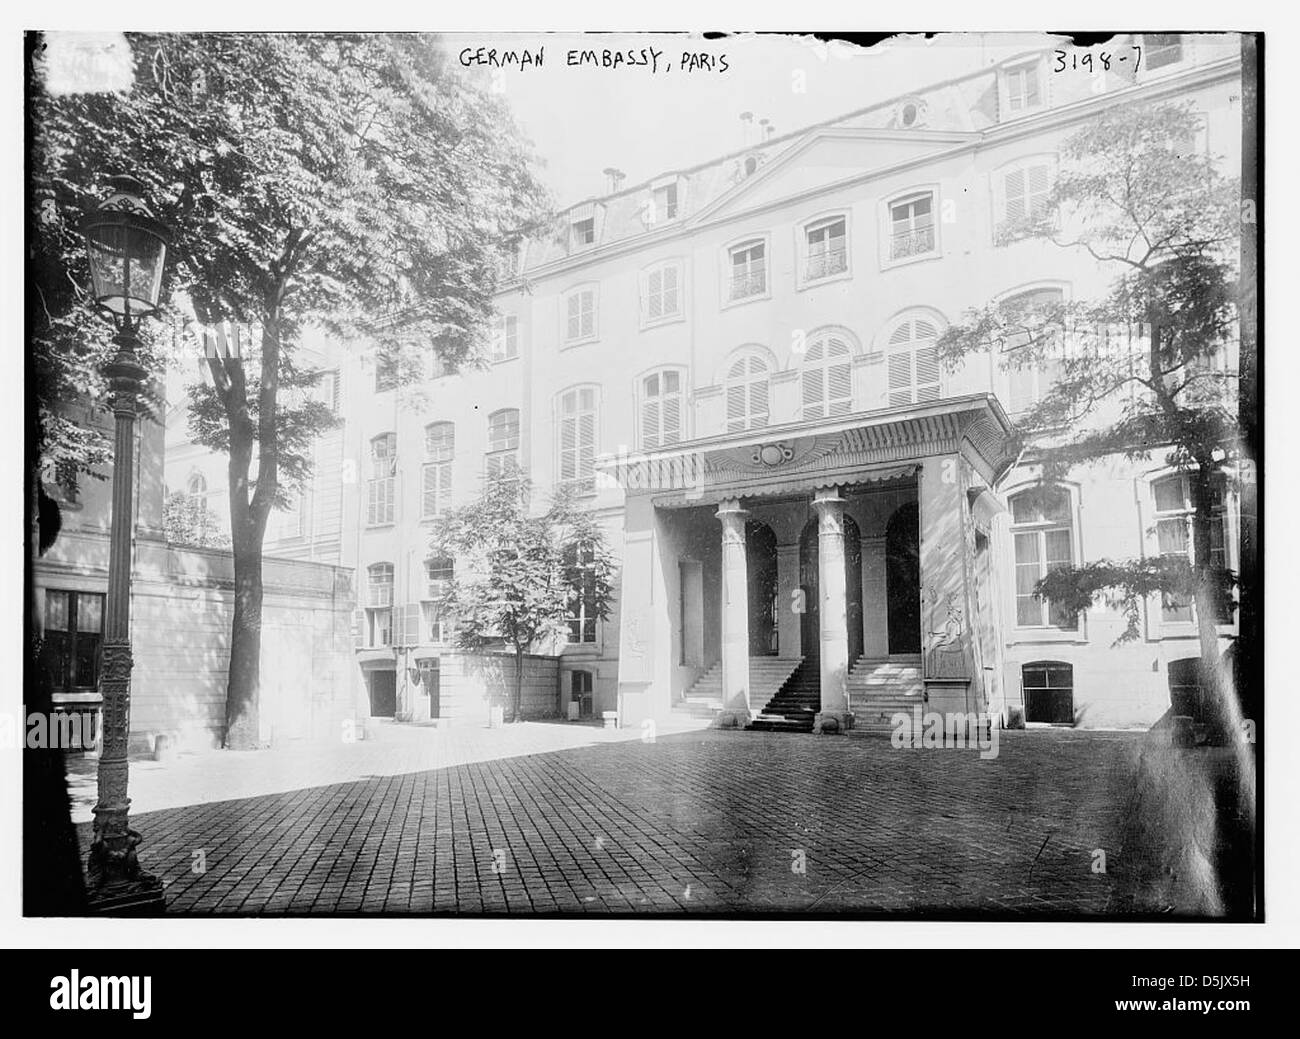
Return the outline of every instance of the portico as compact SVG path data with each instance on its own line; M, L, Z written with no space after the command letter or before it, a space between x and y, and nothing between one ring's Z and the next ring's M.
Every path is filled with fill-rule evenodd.
M624 725L663 716L686 698L709 694L720 726L783 724L832 734L854 726L856 707L872 708L870 668L878 665L920 675L926 703L938 709L983 710L995 691L985 679L984 659L995 653L996 618L976 614L993 596L976 594L975 581L992 568L976 565L976 553L990 551L990 540L976 538L977 516L988 510L988 488L1012 459L1009 422L993 397L977 396L707 438L633 456L601 459L600 470L626 490L621 606L619 704Z

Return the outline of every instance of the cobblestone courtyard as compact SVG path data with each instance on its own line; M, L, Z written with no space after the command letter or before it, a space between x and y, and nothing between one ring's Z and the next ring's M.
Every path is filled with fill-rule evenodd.
M895 750L886 734L827 737L709 730L667 734L645 743L636 734L530 722L500 730L447 730L386 726L365 742L245 754L218 752L132 766L133 821L145 836L140 860L165 880L169 913L238 914L361 913L783 913L1094 914L1114 912L1126 862L1124 822L1144 734L1065 731L1005 732L997 760L981 760L976 750ZM72 785L81 821L93 800L93 761L76 762ZM1105 852L1105 872L1096 871L1097 851Z

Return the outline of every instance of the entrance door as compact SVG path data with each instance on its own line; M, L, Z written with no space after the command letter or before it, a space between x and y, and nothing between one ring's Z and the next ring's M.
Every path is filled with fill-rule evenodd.
M368 685L370 705L370 716L394 718L396 711L396 672L391 670L373 670L368 672Z
M917 654L921 651L920 628L919 515L917 503L911 502L896 509L886 526L886 562L888 650L890 654Z
M746 524L747 583L749 599L749 652L751 656L776 655L778 650L776 607L777 583L777 556L776 537L771 528L761 522L751 521Z
M820 661L819 572L819 553L818 520L812 519L805 527L800 540L800 584L804 600L804 612L801 617L801 653L810 666L818 666ZM851 665L862 654L864 645L861 558L861 541L859 529L852 517L845 516L843 521L845 562L846 612L849 660Z

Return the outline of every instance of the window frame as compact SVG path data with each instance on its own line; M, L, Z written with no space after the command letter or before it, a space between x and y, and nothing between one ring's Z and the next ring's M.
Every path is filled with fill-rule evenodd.
M519 359L519 322L517 314L503 313L495 316L493 323L490 348L491 363L498 364ZM502 348L499 352L498 343ZM513 350L509 349L513 343Z
M370 528L390 526L396 522L396 484L397 454L396 433L392 431L378 434L370 439L370 472L367 479L367 506L365 527ZM382 442L391 445L390 453L383 455L376 454L376 446ZM386 503L387 518L378 518L377 504ZM387 483L387 492L378 496L383 502L377 501L376 486ZM381 463L387 463L387 475L379 475Z
M1016 634L1039 633L1076 640L1083 635L1086 610L1074 616L1072 628L1052 623L1052 605L1049 599L1034 599L1031 593L1023 597L1019 591L1017 578L1020 565L1016 549L1018 537L1034 536L1038 580L1050 573L1046 539L1050 533L1066 531L1070 552L1069 566L1078 565L1081 558L1075 489L1066 484L1056 484L1049 488L1037 483L1029 483L1008 491L1007 506L1010 519L1009 527L1011 615ZM1019 521L1015 520L1014 501L1017 497L1033 493L1041 494L1050 491L1058 493L1064 501L1065 520L1047 518ZM1036 606L1040 623L1026 624L1021 622L1020 601L1026 597Z
M1077 717L1075 690L1077 689L1074 664L1068 661L1044 659L1037 659L1019 664L1021 696L1026 725L1044 725L1075 726ZM1029 719L1030 691L1046 693L1069 689L1071 716L1069 721L1052 721L1046 722ZM1069 685L1052 685L1046 674L1051 670L1068 670L1070 679ZM1041 686L1026 686L1026 671L1043 671L1045 684Z
M484 453L484 475L491 479L494 460L499 460L498 464L503 470L507 459L512 461L511 469L516 475L521 471L520 458L522 421L521 412L518 408L507 407L495 410L487 416L487 448ZM514 437L505 437L506 446L494 446L497 442L493 440L493 423L496 418L510 414L514 415ZM513 444L508 443L513 439Z
M1059 172L1059 156L1055 153L1039 152L1021 156L1005 163L990 173L990 188L992 208L992 243L995 248L1002 248L1014 243L1004 241L1006 229L1011 223L1007 210L1008 197L1006 180L1017 171L1026 175L1026 190L1024 196L1028 202L1034 194L1028 191L1028 174L1031 169L1044 165L1047 170L1047 186L1045 191L1049 196Z
M1148 500L1151 511L1150 529L1154 542L1154 554L1158 557L1177 554L1161 552L1159 541L1159 524L1182 519L1186 559L1194 563L1194 540L1192 526L1194 510L1190 488L1191 473L1165 469L1147 476ZM1219 533L1219 552L1222 556L1224 568L1234 569L1238 566L1232 547L1234 542L1233 511L1230 501L1230 490L1226 476L1221 475L1220 502L1216 510ZM1157 593L1154 597L1156 614L1162 631L1196 631L1198 624L1194 598L1186 604L1187 617L1167 616L1166 595ZM1182 507L1178 509L1159 509L1156 493L1157 485L1175 480L1181 480ZM1216 630L1231 631L1235 626L1235 610L1224 610L1230 615L1225 621L1222 614L1214 619ZM1238 606L1238 600L1229 593L1228 603ZM1211 555L1215 551L1211 543Z
M366 648L386 648L394 645L395 565L386 561L377 561L368 565L366 569L367 578L365 607L366 621L365 631ZM387 603L376 601L376 588L387 588ZM386 630L387 642L376 638L377 632ZM386 574L387 581L376 581L376 574Z
M455 476L455 422L441 420L426 424L424 428L425 438L424 460L421 467L421 519L435 519L445 515L454 498ZM449 443L440 447L437 451L431 450L431 434L434 429L445 430L449 433ZM428 509L429 475L432 471L436 473L434 490L435 506L432 512ZM442 486L445 481L445 492Z
M730 433L763 428L772 425L773 382L775 373L779 370L774 357L766 349L755 346L747 346L732 352L725 361L719 381L723 389L723 420L724 432ZM734 386L745 386L745 415L742 426L732 428L732 420L729 416L730 390ZM763 423L752 422L753 414L750 408L753 396L751 387L758 381L766 382L766 406ZM759 360L765 369L761 380L748 371L750 360ZM734 380L731 373L737 364L744 364L746 371L742 377Z
M1015 421L1040 403L1045 395L1043 379L1050 374L1044 365L1029 369L1004 368L1000 360L994 360L994 377L1006 387L1005 401L1001 393L995 394L1003 404L1008 416ZM1071 284L1058 281L1047 281L1017 286L999 295L994 302L999 305L1008 303L1020 297L1053 292L1058 293L1061 304L1069 304L1072 298ZM1028 408L1013 409L1012 380L1032 370L1035 391L1033 400ZM998 359L1011 351L1000 339L996 349ZM1055 364L1062 365L1066 359L1064 352L1066 343L1063 336L1061 344L1062 354ZM1045 388L1050 391L1050 381Z
M600 297L598 282L585 282L567 289L561 296L560 321L560 339L561 349L570 348L597 341L599 337L599 317ZM570 301L587 293L591 294L591 330L586 333L582 333L582 308L580 303L578 312L579 334L576 338L568 338Z
M42 589L41 602L41 666L49 677L51 690L54 695L83 695L98 693L102 674L104 631L106 621L107 595L103 592L75 588L54 587ZM67 619L65 628L55 629L48 625L50 595L67 596ZM84 597L98 599L99 625L96 633L81 628L81 601ZM77 683L80 644L85 640L91 640L94 644L90 664L93 679L88 683ZM56 632L61 636L58 640L61 644L58 654L59 681L52 672L53 640L52 635Z
M819 421L854 414L858 402L854 381L854 361L859 352L855 338L845 329L834 325L813 330L809 335L798 368L799 402L799 421ZM839 360L832 366L830 354L824 353L821 361L815 363L821 375L822 396L820 400L821 415L809 415L804 390L807 375L813 370L808 359L815 345L836 339L841 340L848 351L842 365L847 368L848 382L848 396L831 397L830 368L841 366ZM846 403L842 411L832 409ZM836 354L837 359L842 355Z
M880 231L880 266L883 271L914 263L924 262L941 258L943 249L940 225L940 210L942 200L939 183L913 185L892 193L881 200L879 211ZM928 250L900 256L894 256L894 241L895 237L893 211L895 207L914 202L926 196L930 197L932 242ZM913 228L908 234L915 234L917 229Z
M772 294L772 247L770 231L756 234L752 233L736 238L722 246L721 253L721 309L728 309L770 299ZM763 254L763 291L740 297L732 297L733 273L733 254L745 250L761 247Z
M796 265L796 290L799 291L852 278L852 237L851 212L846 209L823 212L812 216L796 225L795 231ZM843 266L838 270L814 277L809 274L813 255L809 240L810 233L828 228L837 223L843 223Z
M907 346L890 342L904 325L924 320L934 326L936 333L932 342L936 343L949 325L944 316L931 308L913 307L894 315L884 326L878 342L878 350L884 365L884 384L881 391L880 401L883 408L914 406L943 399L948 389L946 375L936 353L935 358L937 378L933 383L928 379L923 384L918 378L917 354L920 348L916 344L922 342L914 337L907 341ZM909 401L894 403L891 396L899 391L890 386L890 372L893 358L905 352L908 356L909 378ZM921 390L934 385L935 396L921 397Z
M686 367L678 365L666 365L646 370L637 375L634 384L634 398L636 402L636 418L635 441L640 451L653 450L681 443L689 439L688 426L688 407L689 393ZM664 440L664 416L663 401L669 395L663 391L663 377L668 374L677 375L678 385L675 394L678 399L678 423L676 440ZM648 393L646 383L653 378L659 378L659 392L654 399L660 403L658 424L659 443L647 445L645 435L645 411L652 399Z
M594 605L594 587L589 597L585 584L585 575L589 573L594 584L594 547L584 545L577 551L578 558L571 561L566 557L565 564L569 572L581 571L584 586L575 590L574 582L569 582L570 603L577 603L577 615L573 614L571 605L569 616L565 619L568 626L566 646L600 646L600 618L595 614ZM577 624L578 638L573 636Z
M642 268L639 277L639 322L642 329L652 328L684 321L686 312L685 289L685 263L683 257L671 257L650 264ZM662 272L670 268L675 271L676 283L676 310L672 312L661 312L658 317L651 317L650 312L650 278L657 273L660 275L660 296L663 297Z
M597 489L595 462L600 453L601 431L601 386L595 383L579 383L564 388L554 396L554 471L556 488L566 490L578 497L589 497L595 494ZM590 414L592 422L590 473L582 474L581 417ZM571 449L564 446L564 425L571 419L574 424L574 445ZM566 458L571 452L573 457L575 474L566 478L563 474ZM587 391L591 393L592 404L590 409L582 409L582 394ZM568 413L564 411L565 398L575 395L575 409Z
M998 108L999 122L1004 123L1023 118L1044 110L1048 107L1047 88L1047 80L1044 74L1045 62L1042 54L1029 57L1022 56L1011 60L999 66L998 79ZM1013 75L1026 72L1032 69L1037 89L1037 103L1028 105L1028 88L1024 92L1024 100L1019 108L1013 108L1010 82Z

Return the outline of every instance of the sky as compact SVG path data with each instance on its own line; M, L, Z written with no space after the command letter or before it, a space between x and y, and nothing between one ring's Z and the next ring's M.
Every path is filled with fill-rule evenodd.
M540 174L561 207L607 191L604 169L611 166L625 172L627 188L663 172L700 164L742 147L741 112L770 120L779 136L930 84L971 72L1051 39L1043 34L950 34L931 38L901 37L867 48L839 41L827 45L809 36L746 34L708 41L688 34L466 34L449 35L445 41L457 62L494 48L497 52L545 49L542 67L500 69L484 64L465 65L464 72L504 94L544 163ZM652 66L610 68L568 65L569 50L641 52L651 48L663 52ZM711 69L682 67L683 53L708 53L715 61Z

